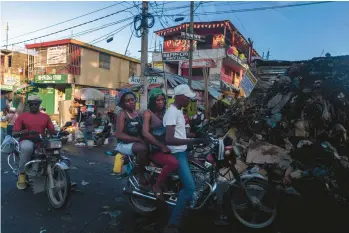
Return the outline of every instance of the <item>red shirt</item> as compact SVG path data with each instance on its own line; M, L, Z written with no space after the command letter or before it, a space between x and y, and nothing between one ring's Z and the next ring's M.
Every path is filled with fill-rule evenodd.
M43 135L45 133L45 129L48 129L50 133L51 132L55 132L55 130L52 122L50 118L47 114L41 112L36 114L28 112L22 113L24 114L19 115L15 122L13 129L14 133L15 132L21 131L26 129L29 131L34 131L38 133Z

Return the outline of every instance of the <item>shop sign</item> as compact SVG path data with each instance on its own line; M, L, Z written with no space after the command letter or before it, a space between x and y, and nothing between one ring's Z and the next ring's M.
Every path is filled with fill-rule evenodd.
M5 85L1 84L1 90L9 91L13 91L13 86L11 85Z
M12 74L4 74L4 84L7 85L13 86L20 85L20 76Z
M185 51L183 52L165 52L162 54L163 60L164 61L173 61L188 60L189 58L189 52Z
M211 59L200 59L196 60L193 60L192 65L193 68L200 68L207 67L211 68L216 67L216 63ZM181 64L181 68L189 68L189 61L182 61Z
M163 77L159 77L156 76L152 77L148 77L147 80L148 78L148 82L149 86L151 84L160 84L164 83L164 81ZM141 80L140 77L130 77L129 80L129 84L138 84L142 83L139 81Z
M164 66L163 62L153 62L152 66L153 64L153 68L154 68L158 69L163 70L163 64Z
M258 80L255 77L251 72L250 70L246 70L244 75L241 81L240 86L244 92L246 97L248 97L252 92L257 83Z
M44 83L44 84L48 83L57 84L61 84L68 83L68 75L66 74L47 74L45 75L36 75L34 79L34 82L37 83Z
M58 64L67 63L67 46L57 46L53 47L49 47L47 50L47 65L51 65Z

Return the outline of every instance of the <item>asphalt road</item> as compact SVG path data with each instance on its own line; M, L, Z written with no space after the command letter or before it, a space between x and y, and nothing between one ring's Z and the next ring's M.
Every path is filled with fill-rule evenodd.
M45 193L33 194L30 189L23 191L16 189L16 178L10 171L6 161L6 156L2 155L1 182L1 233L8 233L130 233L145 233L149 232L160 233L168 220L170 211L167 207L163 207L157 216L150 218L141 217L134 213L127 202L122 190L125 180L118 179L112 172L113 157L104 156L104 151L108 150L108 146L100 148L87 148L71 146L66 146L63 151L72 161L70 173L71 181L78 184L72 193L68 205L63 210L56 210L51 207ZM185 226L185 232L217 232L226 233L230 232L241 233L247 231L236 224L222 228L213 225L214 211L207 210L192 214L186 217ZM280 223L264 232L285 232L285 229L291 229ZM297 226L298 232L302 232L301 228Z

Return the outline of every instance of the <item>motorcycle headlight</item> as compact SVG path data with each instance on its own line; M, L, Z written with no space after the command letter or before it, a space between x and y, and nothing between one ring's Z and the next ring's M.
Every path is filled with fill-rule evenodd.
M59 140L56 140L52 141L48 141L46 147L46 149L61 149L62 147L62 142Z

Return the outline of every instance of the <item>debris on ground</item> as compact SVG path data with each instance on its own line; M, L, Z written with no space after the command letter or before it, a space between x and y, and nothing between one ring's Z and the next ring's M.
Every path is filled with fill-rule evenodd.
M81 183L82 186L85 186L89 184L90 183L83 180Z

